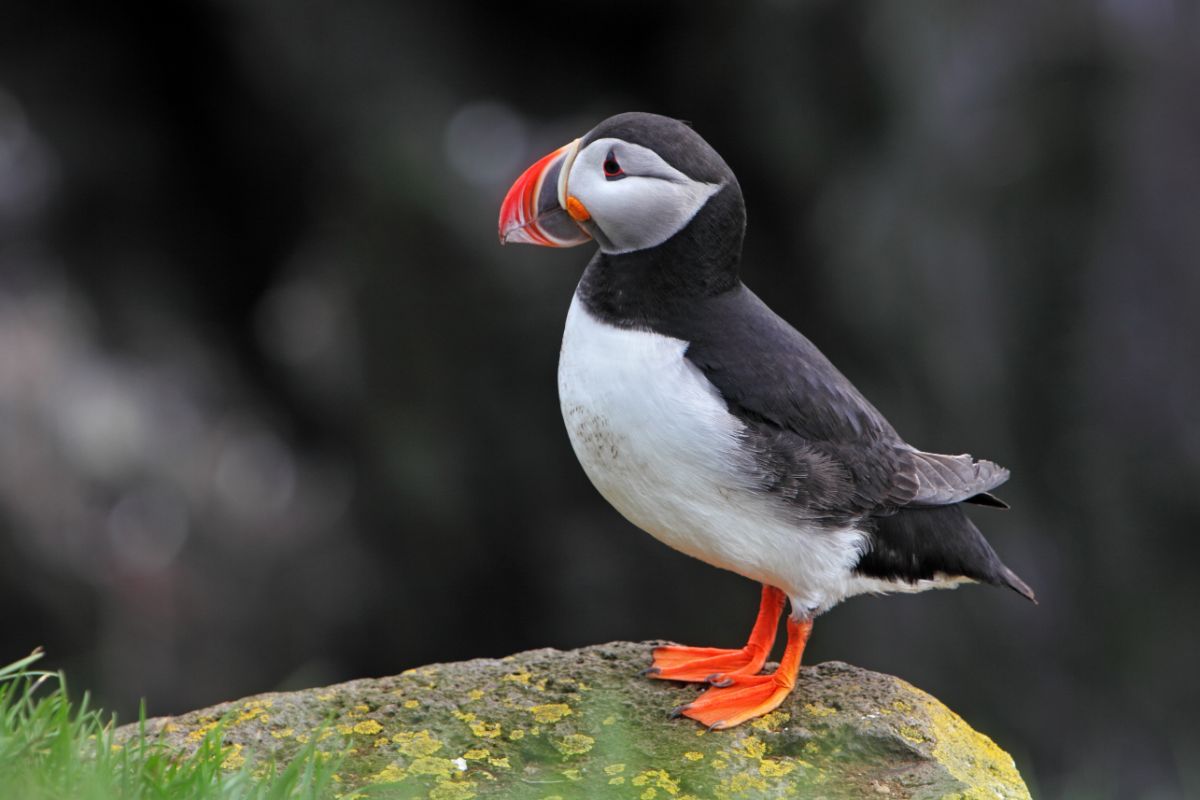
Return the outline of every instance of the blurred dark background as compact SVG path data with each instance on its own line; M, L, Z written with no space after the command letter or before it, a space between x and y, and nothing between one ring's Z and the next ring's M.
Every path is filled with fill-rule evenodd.
M10 2L0 11L0 662L43 645L74 684L129 720L142 696L156 715L250 694L394 672L423 663L627 638L737 645L754 617L758 587L672 552L629 526L594 493L572 456L557 406L555 368L563 318L588 251L497 246L495 227L500 197L526 164L620 110L649 110L689 119L739 174L749 209L744 280L820 346L913 443L938 452L972 451L1012 467L1011 512L974 514L1002 555L1039 592L1040 607L991 588L849 602L820 620L806 660L840 659L899 675L932 692L1015 755L1037 797L1200 797L1197 679L1200 539L1200 14L1172 0L1004 4L815 2L549 4L227 2L102 5Z

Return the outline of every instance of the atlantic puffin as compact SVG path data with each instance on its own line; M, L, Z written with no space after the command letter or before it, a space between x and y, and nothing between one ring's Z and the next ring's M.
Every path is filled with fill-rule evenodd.
M597 491L630 522L674 549L763 584L758 616L744 648L656 647L648 676L709 685L695 700L675 710L711 728L728 728L775 710L792 690L814 618L849 597L864 593L917 592L975 581L1010 588L1032 601L1035 594L1000 558L964 512L964 503L1006 508L991 492L1008 478L1008 470L986 459L924 452L910 445L810 341L764 304L738 277L747 215L739 182L721 156L686 123L650 113L624 113L606 119L582 137L538 160L516 180L501 204L500 240L566 248L594 240L599 247L583 273L567 314L557 375L562 414L576 456ZM786 647L777 670L761 676L786 599L789 604Z

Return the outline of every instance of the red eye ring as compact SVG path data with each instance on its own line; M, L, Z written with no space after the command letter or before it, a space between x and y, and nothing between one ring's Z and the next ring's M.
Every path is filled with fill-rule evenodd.
M614 153L610 150L603 163L603 172L606 178L613 179L623 177L625 174L619 163L616 159Z

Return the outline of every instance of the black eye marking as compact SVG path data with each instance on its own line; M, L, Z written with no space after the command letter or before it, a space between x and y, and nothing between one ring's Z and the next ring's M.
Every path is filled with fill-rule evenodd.
M607 180L617 180L625 177L625 173L616 158L614 153L610 150L603 163L603 171Z

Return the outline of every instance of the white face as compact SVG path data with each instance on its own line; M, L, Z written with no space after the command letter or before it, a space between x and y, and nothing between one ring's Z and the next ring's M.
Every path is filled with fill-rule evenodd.
M696 181L677 170L648 148L613 138L595 140L569 157L559 181L559 203L570 209L569 198L581 204L600 233L595 238L604 252L616 254L651 248L664 242L688 224L709 199L723 184Z

